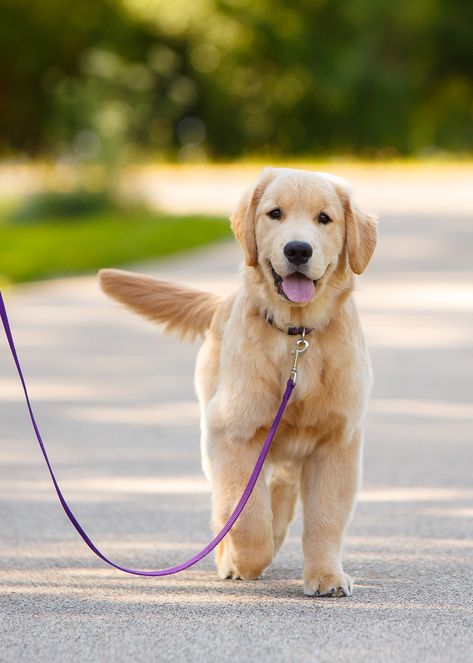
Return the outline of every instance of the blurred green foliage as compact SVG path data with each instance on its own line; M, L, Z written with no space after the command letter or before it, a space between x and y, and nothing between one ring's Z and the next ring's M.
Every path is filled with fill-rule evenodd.
M78 188L67 192L51 190L45 190L24 198L9 217L10 221L16 224L40 224L46 219L53 221L57 219L61 221L86 215L95 214L117 209L117 205L110 193L106 190L92 191Z
M415 155L444 150L464 154L472 152L473 66L472 32L473 4L470 0L353 0L344 3L333 0L63 0L0 0L0 154L48 155L81 163L96 160L112 163L129 161L144 154L183 161L232 158L244 155L273 156L353 153L366 156Z
M90 270L169 255L228 237L231 233L228 220L214 217L156 215L144 210L127 211L111 210L106 212L75 216L73 220L43 217L33 227L0 221L0 282L20 282L72 274Z

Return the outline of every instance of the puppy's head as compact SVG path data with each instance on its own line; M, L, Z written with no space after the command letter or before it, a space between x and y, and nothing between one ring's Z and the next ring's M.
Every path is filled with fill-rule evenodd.
M362 211L354 205L348 185L343 179L328 174L285 169L265 168L257 184L243 196L238 208L231 218L233 231L243 247L247 266L259 268L269 287L283 300L297 306L302 306L314 300L325 287L343 256L353 272L360 275L366 268L375 248L377 236L377 222L375 217Z

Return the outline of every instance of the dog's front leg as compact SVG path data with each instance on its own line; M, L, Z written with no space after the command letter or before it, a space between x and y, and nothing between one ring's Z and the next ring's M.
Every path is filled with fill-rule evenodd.
M244 510L228 535L218 547L216 553L216 559L219 575L223 578L233 578L254 579L260 576L272 561L274 549L272 529L272 512L268 486L264 469L257 482L253 492ZM242 494L256 462L261 445L255 445L253 441L231 443L213 440L209 445L209 454L212 482L213 504L213 523L216 533L223 527Z
M344 439L343 435L323 442L316 448L304 464L302 472L301 493L303 504L304 526L303 538L304 560L304 593L309 596L352 596L353 580L343 572L341 557L343 537L352 509L359 481L360 471L361 431L357 431L351 439Z

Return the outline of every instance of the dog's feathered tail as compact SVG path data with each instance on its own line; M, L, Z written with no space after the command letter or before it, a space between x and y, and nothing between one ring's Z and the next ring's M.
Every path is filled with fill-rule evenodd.
M164 324L164 331L169 332L177 332L181 338L186 337L192 339L205 333L210 326L214 314L221 301L219 297L213 294L184 285L160 280L148 276L115 269L104 269L99 272L100 286L105 293L128 307L137 313L155 322Z

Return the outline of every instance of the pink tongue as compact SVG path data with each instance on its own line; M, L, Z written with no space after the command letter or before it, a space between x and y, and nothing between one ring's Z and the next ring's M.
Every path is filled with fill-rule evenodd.
M283 279L282 286L283 291L290 301L299 303L308 301L314 296L315 289L313 281L299 273L293 273Z

